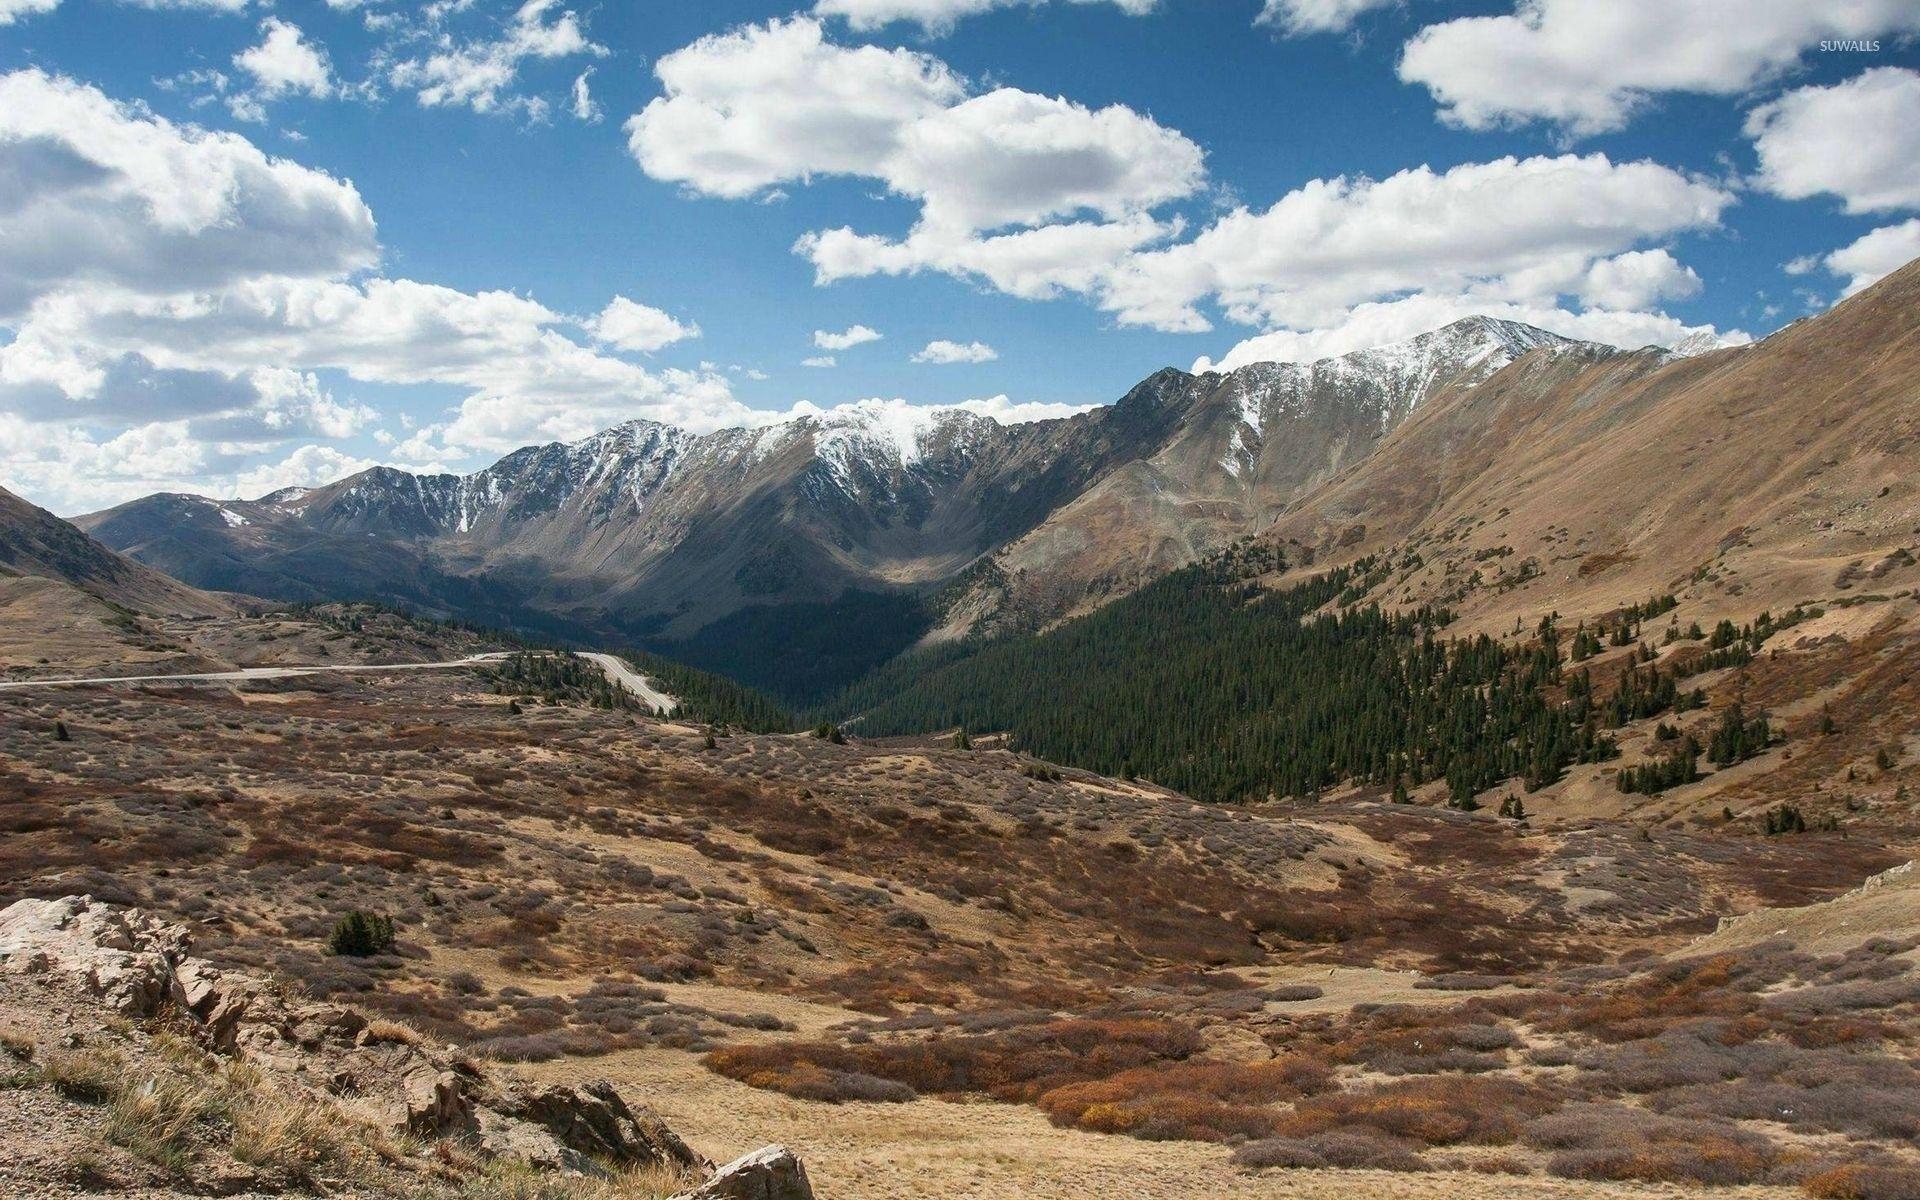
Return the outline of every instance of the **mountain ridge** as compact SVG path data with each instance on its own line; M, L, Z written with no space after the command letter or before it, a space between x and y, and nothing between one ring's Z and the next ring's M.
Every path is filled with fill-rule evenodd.
M285 490L251 501L158 495L75 519L108 544L194 584L298 600L373 599L494 623L686 650L707 667L750 626L791 641L784 618L846 623L837 633L858 640L884 627L890 652L919 640L1053 620L1264 527L1299 493L1367 452L1418 407L1449 391L1477 386L1527 355L1606 357L1625 353L1510 322L1471 317L1408 341L1307 364L1253 364L1227 373L1157 370L1110 405L1066 417L1010 425L961 407L920 409L876 400L769 425L701 434L639 418L576 441L524 447L469 475L422 475L379 466L319 488ZM880 598L858 619L832 610L850 592Z

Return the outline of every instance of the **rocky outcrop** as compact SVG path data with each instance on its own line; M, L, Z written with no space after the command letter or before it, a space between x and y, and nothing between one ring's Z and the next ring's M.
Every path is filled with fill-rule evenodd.
M723 1166L702 1186L673 1198L673 1200L813 1200L813 1192L804 1166L793 1152L781 1145L771 1145L750 1153Z
M176 965L183 955L188 941L186 930L134 910L117 909L83 896L47 900L23 899L0 912L0 969L32 973L58 971L81 980L92 993L121 1015L140 1016L153 1012L168 994Z
M347 1114L413 1136L460 1139L484 1155L519 1158L537 1167L586 1173L631 1166L675 1166L697 1174L713 1167L645 1107L632 1107L610 1084L536 1085L495 1073L448 1048L340 1005L305 1001L253 976L221 970L189 954L188 931L136 910L119 908L83 896L18 902L0 912L0 971L68 976L117 1014L147 1017L169 1004L188 1020L206 1048L337 1100ZM713 1185L749 1188L698 1195L778 1200L807 1196L804 1169L785 1152L771 1147L713 1177Z
M696 1169L711 1169L712 1164L697 1154L662 1121L645 1107L635 1112L609 1083L596 1080L577 1089L563 1085L532 1087L521 1085L509 1088L493 1106L504 1114L541 1127L565 1150L595 1160L637 1165L671 1165Z

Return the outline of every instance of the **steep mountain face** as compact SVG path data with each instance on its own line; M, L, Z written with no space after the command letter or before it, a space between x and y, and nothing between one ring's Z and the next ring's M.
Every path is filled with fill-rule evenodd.
M1306 493L1277 521L1269 536L1307 552L1311 571L1377 551L1394 555L1395 578L1375 593L1390 603L1444 602L1461 610L1469 625L1497 632L1530 613L1597 613L1668 591L1744 621L1762 609L1902 592L1920 578L1920 264L1913 264L1817 318L1797 322L1756 345L1689 356L1652 350L1602 357L1530 358L1473 389L1441 394L1415 414L1371 456Z
M1595 361L1617 353L1511 323L1471 318L1405 343L1305 365L1256 364L1226 374L1159 371L1113 405L1070 418L1007 427L977 414L869 402L833 416L702 435L640 420L577 442L525 448L472 475L419 476L381 467L313 491L285 491L250 502L158 495L79 520L106 543L197 585L300 599L377 598L443 613L567 634L640 640L794 694L832 685L922 637L936 608L947 631L1016 628L1061 616L1265 527L1300 494L1369 454L1380 439L1434 399L1479 386L1519 359Z
M949 636L972 630L1000 632L1039 626L1106 600L1267 526L1300 495L1364 458L1418 408L1476 388L1523 357L1542 364L1600 362L1622 354L1613 348L1574 341L1525 325L1475 316L1404 342L1307 364L1256 363L1225 374L1164 372L1148 383L1183 393L1192 414L1165 446L1116 470L977 570L940 631Z

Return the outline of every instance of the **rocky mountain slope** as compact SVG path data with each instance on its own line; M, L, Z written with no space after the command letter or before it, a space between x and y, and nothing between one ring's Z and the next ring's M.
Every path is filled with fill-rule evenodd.
M1118 467L1039 526L983 563L945 615L944 634L1033 628L1110 598L1269 525L1304 492L1365 458L1416 410L1477 388L1516 361L1592 363L1621 356L1614 348L1574 341L1519 323L1475 317L1403 342L1306 364L1260 363L1222 375L1164 372L1142 385L1190 394L1190 416L1161 449Z
M1442 602L1461 610L1474 626L1498 632L1547 610L1588 616L1673 591L1706 621L1783 610L1798 602L1839 602L1900 593L1920 580L1920 266L1913 264L1820 316L1799 322L1752 346L1679 359L1653 351L1604 356L1531 356L1476 388L1435 396L1369 457L1305 493L1266 534L1309 573L1368 554L1385 554L1394 568L1370 593L1390 605Z
M1473 318L1405 343L1302 366L1258 364L1223 375L1160 371L1113 404L1072 418L1010 426L962 410L914 410L873 401L836 416L699 436L650 422L633 422L576 443L526 448L471 476L419 476L379 468L318 490L281 492L252 502L160 495L78 519L82 528L139 559L197 584L292 598L374 597L505 624L681 645L697 662L717 644L750 646L747 659L771 657L797 624L829 627L844 641L880 644L878 662L926 629L924 597L957 580L938 604L952 629L1030 622L1126 587L1265 525L1300 492L1361 457L1424 402L1480 383L1520 356L1602 358L1613 352L1510 323ZM843 604L849 590L890 598Z

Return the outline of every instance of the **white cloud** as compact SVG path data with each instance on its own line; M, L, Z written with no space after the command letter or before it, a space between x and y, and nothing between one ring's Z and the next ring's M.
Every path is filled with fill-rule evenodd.
M973 230L1032 224L1085 211L1116 218L1189 195L1197 189L1204 175L1202 150L1183 135L1119 104L1094 111L1062 98L1051 98L1003 87L920 119L904 129L899 149L875 171L897 193L921 199L924 223L934 227Z
M1498 159L1437 172L1422 166L1379 180L1346 177L1309 182L1262 211L1236 209L1184 242L1181 225L1138 216L1121 222L1054 225L983 239L920 228L899 242L838 229L804 237L795 248L814 263L819 281L930 270L987 282L1008 294L1036 300L1067 292L1087 295L1125 324L1194 332L1212 327L1200 305L1213 301L1238 323L1306 329L1338 322L1353 305L1411 293L1476 291L1492 303L1584 294L1593 303L1686 295L1699 282L1663 250L1631 258L1636 246L1689 230L1714 227L1733 198L1725 189L1652 162L1617 163L1597 155Z
M939 339L930 342L920 351L913 355L911 361L926 364L976 364L997 360L998 354L990 345L977 341L962 343L944 339Z
M1920 257L1920 217L1874 230L1848 245L1825 256L1823 264L1832 274L1849 277L1842 296L1850 296L1868 287L1887 275Z
M845 18L849 26L856 31L871 32L894 22L909 21L918 23L926 33L937 35L949 32L959 20L1007 7L1042 4L1047 0L817 0L813 10L817 16ZM1129 15L1143 15L1155 9L1158 0L1069 0L1079 4L1111 3Z
M1699 293L1703 284L1696 272L1681 264L1665 249L1629 252L1593 262L1578 290L1581 303L1599 309L1634 310L1647 308L1662 300L1687 298Z
M1098 110L1005 87L968 99L965 83L938 59L909 50L840 46L827 41L819 21L798 17L702 39L661 59L655 70L667 92L627 122L630 149L647 174L712 195L741 198L781 184L832 174L877 179L895 194L920 201L923 225L967 231L1038 222L1087 210L1114 218L1193 193L1204 179L1201 150L1188 139L1119 104Z
M709 429L743 412L718 373L671 370L654 372L596 352L565 335L571 320L526 298L505 292L469 293L408 280L372 279L362 283L264 278L228 287L220 293L146 297L106 294L72 295L41 304L15 343L55 361L87 353L141 353L165 369L231 372L269 363L304 370L335 369L364 382L407 385L450 384L470 391L442 434L447 446L472 450L508 450L531 441L578 437L634 415Z
M269 17L262 24L263 41L234 56L233 65L253 78L255 94L270 101L295 93L317 98L326 98L334 94L336 87L331 66L324 51L307 41L299 27L275 17Z
M327 276L372 267L378 259L373 216L352 185L315 170L267 156L243 137L175 125L143 111L119 105L91 87L31 69L0 76L0 177L10 179L7 220L0 221L0 321L21 314L37 300L61 289L85 286L153 293L217 287L258 275Z
M576 119L586 123L598 123L604 118L604 110L592 97L589 81L594 69L590 67L574 80L571 91L570 111Z
M560 0L525 0L498 39L462 41L443 31L433 35L431 52L390 62L385 73L391 85L415 92L420 104L427 107L467 107L478 113L518 112L533 120L545 119L549 105L543 99L512 94L522 64L528 60L556 60L583 55L604 57L608 49L588 39L577 14L569 10L554 12ZM465 10L467 3L428 6L426 17L430 25L449 14Z
M1358 17L1369 11L1398 5L1403 0L1266 0L1255 24L1274 27L1289 37L1342 32L1352 27Z
M822 355L803 359L801 365L808 368L829 369L837 366L837 359L831 355Z
M1823 39L1865 39L1920 31L1920 8L1910 0L1744 0L1736 5L1724 0L1518 0L1511 15L1461 18L1425 27L1407 43L1398 68L1401 79L1430 88L1445 119L1474 130L1540 120L1559 124L1577 136L1621 128L1654 96L1667 91L1734 96L1793 67Z
M1841 197L1848 212L1861 213L1920 207L1920 72L1883 66L1831 87L1802 87L1752 111L1745 126L1761 163L1757 182L1775 194L1794 200L1830 193Z
M1261 212L1235 209L1189 242L1135 256L1109 285L1106 303L1126 323L1173 324L1203 297L1214 295L1236 322L1303 328L1331 323L1353 304L1409 292L1475 290L1494 300L1535 299L1582 291L1595 261L1686 230L1713 227L1734 198L1720 187L1651 162L1615 163L1602 154L1467 163L1439 173L1424 166L1376 180L1344 178L1312 181Z
M601 342L628 351L650 353L680 341L701 336L697 325L681 322L662 310L635 302L623 296L616 296L602 312L588 323L589 331Z
M839 333L816 329L813 334L813 344L818 348L831 351L841 351L883 339L884 335L868 326L856 324Z
M1672 345L1695 333L1706 332L1734 345L1751 339L1741 330L1722 333L1709 326L1690 326L1665 314L1595 309L1577 312L1548 305L1492 303L1477 295L1418 295L1395 300L1360 304L1327 326L1304 331L1278 330L1241 341L1216 361L1202 356L1193 366L1195 372L1232 370L1254 362L1309 362L1408 339L1466 317L1481 315L1531 324L1568 337L1631 348L1653 345Z
M1122 263L1138 250L1177 235L1185 227L1178 221L1161 222L1144 215L1109 223L1078 222L1055 224L984 237L920 226L900 241L843 228L807 234L793 248L813 263L818 284L877 275L900 275L932 271L985 282L1003 293L1025 299L1050 299L1069 292L1098 296Z
M0 419L35 432L3 459L10 478L69 494L165 478L176 491L189 476L214 484L260 464L291 439L352 437L375 419L370 407L322 387L321 374L336 372L353 382L459 388L465 393L450 418L406 446L411 459L509 449L534 441L580 436L632 416L650 416L700 429L737 423L748 415L715 371L651 371L591 347L585 336L625 348L647 348L697 332L666 315L620 298L584 322L509 292L468 293L410 280L366 276L380 264L372 216L352 186L305 167L266 156L244 138L175 125L143 109L118 105L93 88L30 70L0 76L0 179L13 180L0 226L0 322L12 335L0 349Z
M251 0L125 0L138 7L163 10L170 9L179 10L206 9L230 13L243 10ZM59 6L61 0L0 0L0 27L6 27L23 18L53 11Z
M0 27L8 26L25 17L41 13L50 12L58 6L61 0L0 0Z
M898 146L905 127L915 120L941 111L964 97L964 84L944 63L920 53L869 46L847 49L827 42L819 22L798 18L703 38L660 59L654 70L666 92L627 122L630 149L647 174L717 196L746 197L778 183L802 181L814 174L873 175Z

